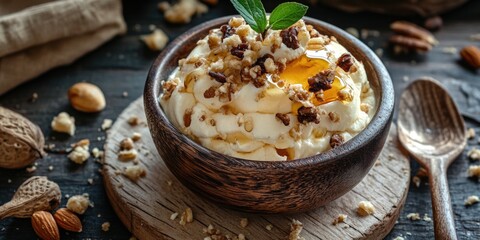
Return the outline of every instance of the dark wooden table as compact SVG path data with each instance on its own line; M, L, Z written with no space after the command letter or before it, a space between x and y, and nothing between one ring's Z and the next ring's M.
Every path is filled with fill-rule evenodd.
M115 119L130 102L141 96L148 69L157 54L147 49L138 37L149 32L149 25L154 25L163 29L172 39L193 26L216 17L236 13L227 1L222 1L207 14L196 18L188 25L178 26L166 24L156 7L157 1L137 1L129 0L124 2L124 13L129 30L127 34L116 38L69 66L57 68L28 83L22 85L0 97L0 105L14 110L23 114L40 126L46 137L48 143L55 143L58 149L84 138L91 139L91 147L103 147L105 133L99 130L104 118ZM472 33L480 33L480 1L471 1L460 8L444 15L445 26L436 35L441 44L425 55L398 57L390 54L386 46L386 40L390 34L388 27L391 22L400 18L367 13L350 14L341 12L325 6L315 6L310 8L308 15L329 22L342 28L354 27L358 29L371 29L380 31L380 37L369 37L363 41L374 49L384 48L382 59L390 72L395 86L397 98L408 82L420 76L432 76L448 85L458 101L462 102L462 109L468 107L463 94L457 89L459 84L464 84L464 91L473 88L480 89L480 73L466 67L459 59L458 54L443 53L445 47L454 47L459 49L468 44L480 45L468 39ZM84 232L77 234L63 232L63 239L128 239L131 235L115 215L106 196L99 170L101 165L90 159L85 165L76 165L70 162L64 154L50 154L46 158L39 161L36 172L28 173L24 170L0 170L0 204L8 201L18 186L26 179L35 175L45 175L60 185L63 195L72 195L89 193L95 207L88 210L82 218L84 225ZM464 200L470 195L480 195L480 182L467 178L466 170L472 163L466 158L466 151L449 169L448 176L454 209L457 232L460 239L480 239L480 204L469 207L464 207ZM393 230L386 239L393 239L398 236L402 236L406 239L434 239L433 223L425 221L412 221L406 218L407 213L416 212L432 216L430 196L428 186L423 183L419 188L412 185L402 214ZM96 84L104 90L108 102L106 110L98 114L86 114L76 111L70 107L66 94L68 88L75 82L88 81ZM29 219L8 219L0 221L0 239L35 239L36 236L31 227ZM77 130L74 138L52 132L50 126L51 119L61 111L67 111L75 117ZM110 232L101 231L101 224L106 221L111 223ZM480 123L468 120L468 127L474 127L480 134ZM470 96L470 108L476 108L480 101ZM468 148L479 145L477 139L468 141ZM28 101L34 92L40 97L33 103ZM268 1L266 5L267 11L272 9L273 1ZM412 161L412 175L419 166ZM408 20L419 23L423 20L419 18L412 18ZM90 178L94 179L92 185L86 181ZM53 172L48 170L49 166L54 166ZM63 204L67 203L64 197Z

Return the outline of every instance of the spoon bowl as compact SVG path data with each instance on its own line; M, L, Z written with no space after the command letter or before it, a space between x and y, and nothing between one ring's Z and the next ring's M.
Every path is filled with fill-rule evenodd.
M454 102L446 90L435 80L430 78L423 78L415 81L407 87L402 94L399 106L398 129L399 140L402 144L429 173L429 180L432 193L432 202L434 217L434 224L435 234L437 239L456 239L456 235L446 174L448 166L461 154L465 147L466 143L466 134L464 121L457 108Z

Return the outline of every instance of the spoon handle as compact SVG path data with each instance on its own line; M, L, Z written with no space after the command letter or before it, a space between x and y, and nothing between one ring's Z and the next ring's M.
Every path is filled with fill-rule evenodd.
M429 183L430 183L434 222L435 239L450 240L455 240L457 239L450 196L448 185L446 172L446 168L443 163L440 159L434 159L430 161L430 172Z

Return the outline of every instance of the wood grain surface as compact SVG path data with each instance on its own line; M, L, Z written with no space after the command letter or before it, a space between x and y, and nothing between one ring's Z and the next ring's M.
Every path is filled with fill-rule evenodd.
M39 125L45 136L46 144L54 144L61 150L86 137L91 140L91 147L103 148L106 133L99 129L104 118L115 119L129 104L142 95L148 71L158 53L149 51L139 39L140 35L151 33L150 26L161 28L172 39L200 23L222 16L235 14L234 8L226 1L221 1L206 14L192 19L191 23L184 25L167 24L157 9L158 0L124 0L124 14L128 27L127 34L116 38L70 65L55 69L0 96L0 105L15 110ZM379 31L379 35L360 36L361 40L373 49L383 51L381 58L393 79L397 102L401 92L410 81L420 76L430 76L439 80L453 95L463 114L469 113L479 121L467 118L467 126L476 129L477 137L468 141L467 149L448 169L448 179L458 239L480 239L480 219L478 215L480 204L465 207L464 202L469 195L480 195L480 185L477 179L467 178L467 167L480 163L468 160L467 151L474 147L479 148L478 135L480 129L480 72L464 66L457 53L449 53L446 49L458 50L467 45L480 46L480 42L471 40L470 35L480 32L480 1L472 0L455 10L442 15L445 24L435 35L440 43L427 54L395 56L385 43L391 34L388 26L395 20L409 20L421 25L425 19L396 17L371 13L347 13L319 4L310 6L307 15L333 24L343 29L350 28ZM8 202L20 184L32 176L46 176L59 184L63 195L61 207L66 204L66 195L89 193L94 205L81 218L84 228L82 233L61 232L62 239L127 239L132 235L117 216L108 200L101 175L98 170L102 166L91 158L84 165L77 165L68 160L65 153L50 152L47 157L39 161L35 172L29 173L25 169L15 170L0 169L0 203ZM410 213L432 216L430 194L428 182L425 178L419 187L411 184L404 209L392 231L385 239L390 240L400 236L410 240L434 239L433 222L424 220L412 221L406 217ZM105 92L107 108L99 114L87 114L76 111L70 107L67 97L69 87L82 80L96 84ZM10 218L0 221L0 239L36 239L30 220ZM53 132L50 127L50 122L56 114L65 111L75 117L77 129L75 136L71 137ZM271 11L278 1L263 1L267 11ZM411 161L411 174L415 175L419 167L415 161ZM102 231L101 224L108 221L111 225L109 232ZM39 95L35 103L29 100L34 92ZM92 179L92 184L86 180Z
M146 122L142 99L137 99L119 117L109 132L106 142L105 149L104 182L111 203L119 217L132 233L140 239L202 239L207 236L201 230L211 224L224 233L232 236L242 233L249 239L282 239L288 235L291 219L300 220L304 225L303 236L307 239L377 239L386 236L397 219L402 208L408 191L410 166L407 157L399 150L395 127L392 128L386 147L373 168L359 185L345 195L317 210L301 214L277 215L258 215L229 210L204 200L187 189L172 175L157 152L147 128L144 124L134 127L130 126L127 121L133 115ZM142 134L142 140L135 144L140 153L138 157L139 165L147 169L147 176L134 182L119 173L134 162L118 161L119 144L124 138L132 136L135 131ZM180 217L171 221L169 216L175 212L182 213L187 206L193 210L195 221L184 226L179 224ZM372 216L363 217L357 216L356 209L359 202L364 200L372 202L376 210ZM331 223L339 214L349 215L346 221L335 226ZM240 227L240 218L248 218L250 224L245 228ZM270 232L264 227L270 224L274 227Z

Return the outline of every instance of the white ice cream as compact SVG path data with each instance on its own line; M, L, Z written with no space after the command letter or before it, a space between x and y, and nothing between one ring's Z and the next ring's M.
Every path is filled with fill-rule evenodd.
M283 39L280 31L269 30L263 39L240 19L234 18L229 23L229 30L214 29L208 36L198 42L196 47L187 58L180 61L179 66L164 83L164 94L160 100L161 105L170 121L181 131L207 148L229 155L245 159L274 161L291 160L314 155L331 149L335 144L335 139L341 138L340 144L352 138L366 127L375 111L376 105L373 91L370 87L363 65L352 57L353 64L348 72L336 65L337 59L348 51L333 39L319 34L301 21L292 26L297 30L297 49ZM315 92L309 91L307 79L300 79L306 72L299 69L298 79L291 79L286 71L294 72L292 61L301 61L301 57L309 64L311 60L332 70L343 83L338 91L331 89ZM319 123L313 121L299 122L298 107L312 108ZM239 55L232 52L242 44L249 47ZM330 91L336 98L328 102L323 99ZM313 73L310 77L323 70L309 68ZM212 72L221 74L220 79L210 76ZM308 99L300 99L302 92L308 94ZM268 56L263 63L257 59ZM284 116L282 121L277 114ZM289 124L283 121L289 118ZM224 34L229 31L236 33Z

